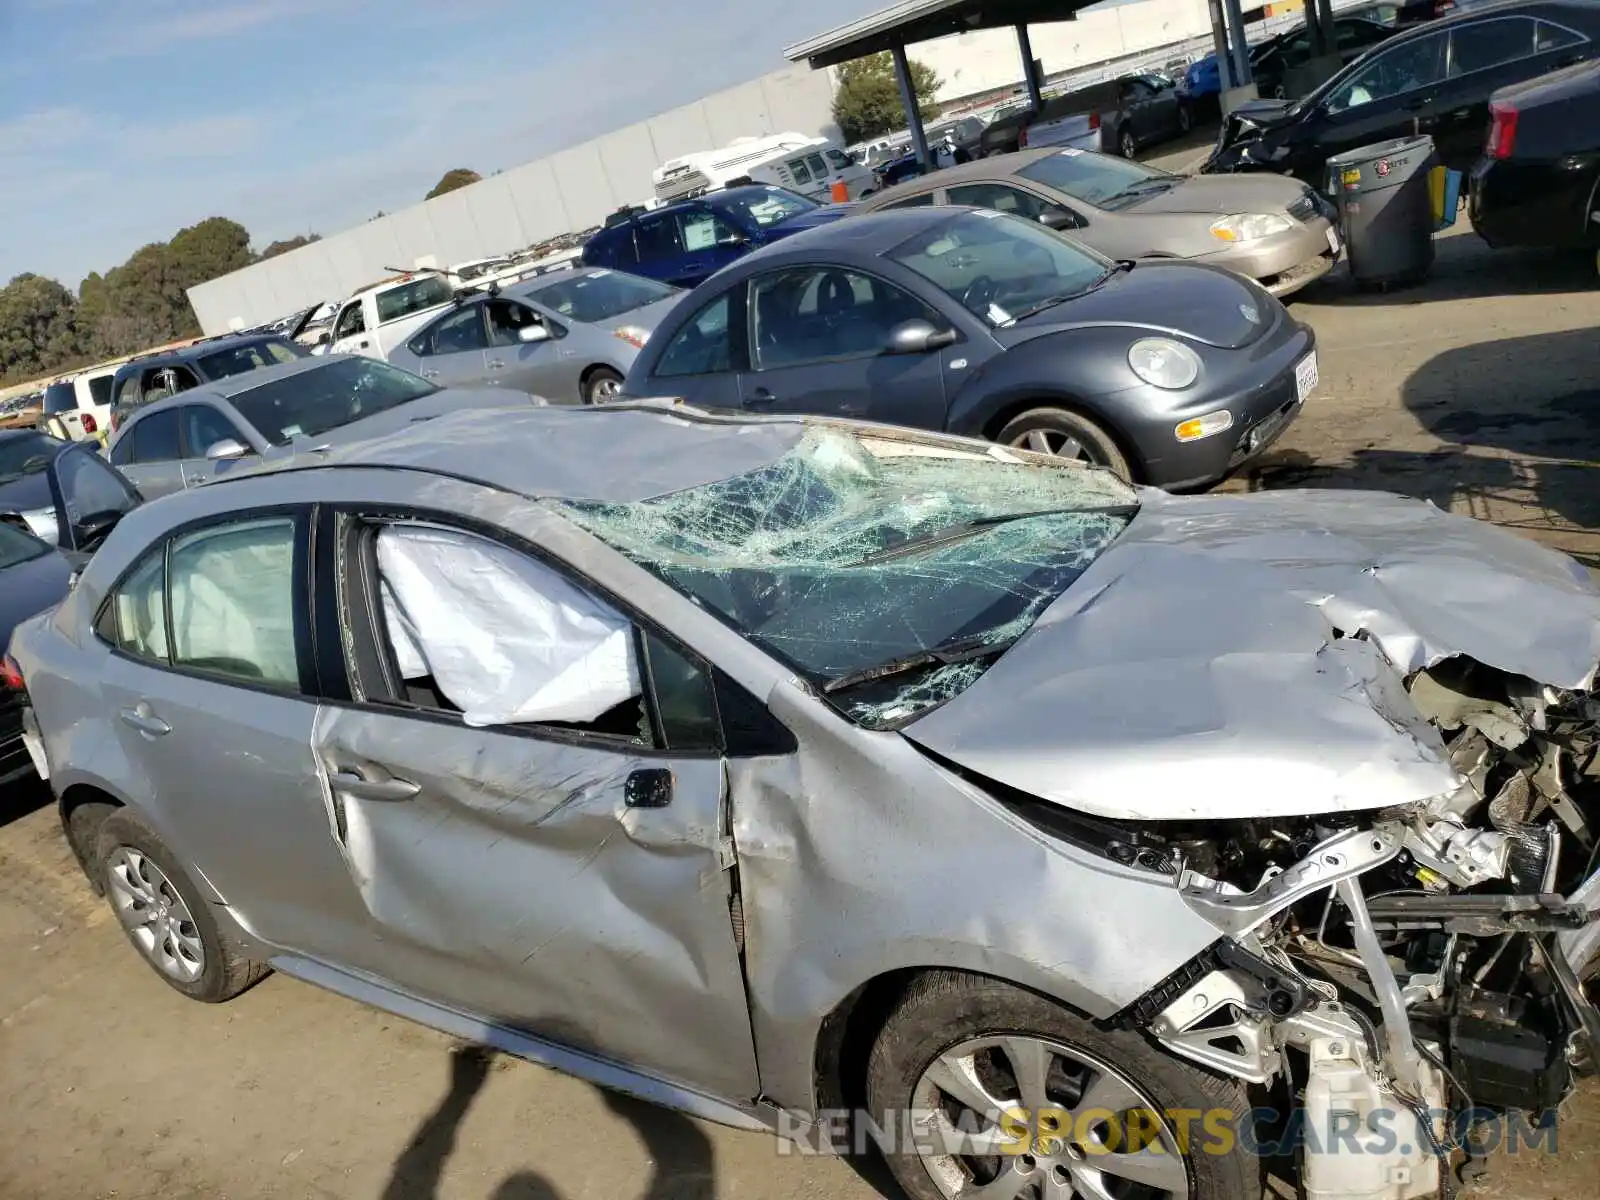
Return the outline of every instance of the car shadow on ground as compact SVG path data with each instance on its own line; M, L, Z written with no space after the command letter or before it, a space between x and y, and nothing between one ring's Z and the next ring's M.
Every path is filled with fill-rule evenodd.
M1346 264L1291 298L1333 303L1349 307L1397 306L1508 295L1544 295L1593 290L1598 283L1593 252L1539 249L1492 249L1465 225L1457 231L1434 239L1435 261L1427 279L1418 285L1380 290L1358 287ZM1467 219L1464 213L1457 221L1461 226Z
M52 801L52 797L47 785L35 776L0 786L0 829L36 811Z
M1403 384L1402 401L1422 427L1447 445L1433 451L1415 452L1372 447L1356 451L1346 463L1323 463L1295 451L1268 452L1242 479L1246 491L1288 487L1372 488L1410 495L1489 520L1563 549L1589 566L1600 570L1600 363L1595 330L1588 328L1503 339L1445 350L1416 370Z
M459 1129L499 1057L494 1051L479 1046L459 1045L450 1052L449 1086L437 1106L419 1125L394 1164L380 1200L436 1200L445 1167L453 1151ZM715 1164L712 1143L694 1121L679 1113L614 1092L599 1091L608 1109L631 1125L646 1149L649 1176L638 1200L711 1200L715 1193ZM517 1171L503 1179L491 1194L491 1200L561 1200L561 1195L548 1178L536 1171Z

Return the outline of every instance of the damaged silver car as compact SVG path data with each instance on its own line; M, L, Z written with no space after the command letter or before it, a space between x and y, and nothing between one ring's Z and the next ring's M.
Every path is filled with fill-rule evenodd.
M427 1024L704 1117L838 1150L843 1126L869 1131L915 1200L1226 1200L1260 1193L1263 1148L1298 1120L1293 1169L1317 1200L1408 1200L1440 1193L1464 1131L1453 1112L1548 1110L1596 1060L1596 1013L1583 987L1596 948L1594 804L1600 593L1570 560L1496 528L1383 494L1305 492L1175 499L1088 467L975 441L838 421L712 416L679 406L446 414L419 427L174 496L126 515L55 613L20 626L10 649L71 847L138 950L171 986L201 1001L227 1000L272 968Z

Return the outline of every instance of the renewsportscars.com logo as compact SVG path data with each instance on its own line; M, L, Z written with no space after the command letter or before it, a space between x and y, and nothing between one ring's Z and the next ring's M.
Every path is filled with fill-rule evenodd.
M1423 1141L1418 1112L1403 1107L1374 1109L1364 1115L1336 1110L1319 1122L1301 1108L1258 1107L1242 1112L1227 1108L1111 1111L1104 1109L1047 1108L1032 1112L1018 1107L990 1114L989 1120L967 1110L955 1117L942 1110L905 1109L879 1115L848 1109L822 1110L813 1121L782 1111L778 1119L779 1154L865 1154L874 1146L890 1154L1056 1155L1069 1145L1084 1155L1160 1153L1228 1155L1236 1152L1270 1158L1306 1152L1382 1156L1432 1152L1436 1147ZM1426 1111L1437 1144L1466 1146L1475 1155L1533 1150L1554 1154L1558 1147L1557 1112L1552 1109L1531 1115L1476 1109Z

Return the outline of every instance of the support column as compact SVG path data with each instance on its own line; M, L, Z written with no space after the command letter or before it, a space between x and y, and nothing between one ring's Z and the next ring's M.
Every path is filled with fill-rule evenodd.
M1208 0L1208 7L1211 19L1215 58L1218 66L1219 95L1226 92L1234 85L1231 67L1231 58L1222 0Z
M1239 87L1249 84L1252 80L1249 65L1249 49L1240 0L1225 0L1232 62L1234 66L1234 86Z
M1042 109L1041 82L1036 71L1036 64L1031 46L1031 41L1027 26L1019 23L1014 29L1022 59L1025 85L1031 109L1036 113Z
M926 138L904 45L896 44L891 51L903 106L906 113L914 151L924 172L932 171L932 164L926 142Z

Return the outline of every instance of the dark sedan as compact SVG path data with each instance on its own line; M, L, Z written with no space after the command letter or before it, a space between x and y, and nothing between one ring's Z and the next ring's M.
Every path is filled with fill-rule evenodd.
M1033 221L972 208L914 208L860 216L798 235L750 255L686 296L636 359L623 390L630 397L679 397L702 407L834 415L981 436L1015 447L1085 460L1164 488L1213 483L1270 443L1295 416L1318 378L1313 334L1259 286L1218 268L1186 264L1114 262Z
M24 620L57 605L68 592L73 575L122 516L140 503L139 494L86 443L67 443L35 433L19 431L14 434L0 433L0 653L8 645L13 628ZM25 694L9 663L0 670L0 785L31 776L43 758L37 741L24 731Z
M1474 229L1493 246L1539 246L1561 248L1594 248L1600 244L1600 62L1593 62L1563 70L1496 93L1491 104L1491 121L1483 155L1470 177L1469 210Z
M1505 0L1422 25L1377 46L1298 102L1254 101L1241 105L1226 117L1216 150L1201 169L1204 173L1263 170L1288 172L1319 187L1325 186L1327 158L1357 147L1418 133L1429 135L1446 167L1469 170L1481 148L1490 95L1498 89L1595 56L1600 32L1600 5L1593 0Z

